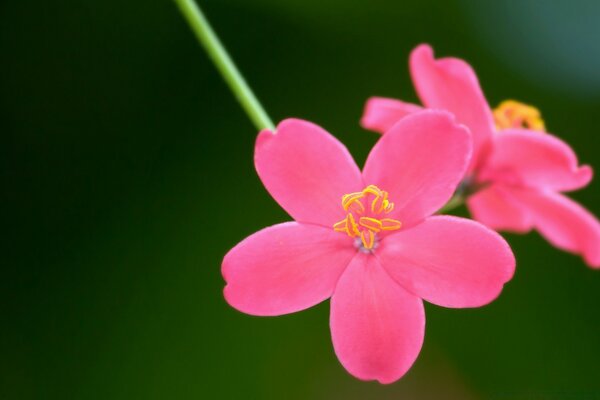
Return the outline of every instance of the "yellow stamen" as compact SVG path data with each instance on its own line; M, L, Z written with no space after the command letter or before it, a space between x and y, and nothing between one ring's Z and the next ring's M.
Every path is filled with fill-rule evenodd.
M382 221L379 220L374 218L366 217L361 217L359 220L359 225L360 225L374 232L377 232L381 231L382 227Z
M370 185L363 189L362 193L366 195L367 194L371 194L377 196L381 196L382 191L376 186L374 185Z
M360 200L365 196L362 192L356 192L354 193L347 194L342 197L342 206L346 212L353 206L355 210L361 213L364 212L364 206Z
M355 237L359 235L359 229L353 216L350 212L344 219L336 223L335 223L333 227L335 231L342 232L347 234L351 237Z
M391 203L389 201L385 208L385 213L390 213L394 208L394 203Z
M333 225L333 229L338 232L341 232L348 233L348 228L347 230L348 223L348 219L347 215L344 219L338 222Z
M384 191L380 191L380 195L377 195L373 200L371 206L371 211L375 213L380 213L389 205L389 201L387 199L388 194Z
M348 234L352 237L358 236L360 232L359 231L357 223L355 221L354 217L351 213L347 215L350 223L351 235L350 233Z
M545 131L545 125L540 112L537 108L514 100L505 100L497 108L493 110L494 121L498 129L520 128L525 128L538 131Z
M393 219L385 218L381 220L381 229L384 230L396 230L401 228L402 224L400 221Z
M333 225L333 229L338 232L342 232L351 237L355 237L360 236L363 247L369 250L374 248L376 243L376 233L383 231L399 230L403 224L398 220L380 217L391 212L394 208L394 204L388 200L388 193L380 189L374 185L369 185L360 192L354 192L342 196L342 207L347 213L345 218ZM366 205L367 201L371 202L370 209L368 212L370 216L360 216L367 211Z
M364 248L369 250L373 248L375 243L375 236L373 232L369 230L367 230L361 232L361 240L364 247Z

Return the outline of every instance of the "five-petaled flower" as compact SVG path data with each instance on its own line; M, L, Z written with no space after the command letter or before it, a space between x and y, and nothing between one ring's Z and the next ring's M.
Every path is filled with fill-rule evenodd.
M341 363L353 375L361 379L390 383L404 375L418 356L424 339L425 318L422 299L444 307L479 307L495 299L514 272L515 259L507 243L494 231L474 221L451 216L431 216L450 198L463 177L471 156L472 142L468 130L457 124L448 112L427 110L404 118L384 135L372 149L362 173L345 147L326 131L309 122L293 119L282 121L274 132L267 130L260 132L256 143L255 164L258 174L270 194L295 220L266 228L248 237L228 252L223 261L222 271L227 284L223 292L227 302L236 309L252 315L271 316L296 312L310 307L331 297L330 326L334 348Z
M471 131L474 143L473 156L462 186L473 193L468 199L467 205L473 217L493 229L524 233L534 228L551 243L558 248L582 255L587 264L595 268L600 268L600 223L587 209L560 193L576 190L588 185L592 177L590 166L578 166L577 156L568 145L556 137L546 133L544 122L536 108L511 100L503 102L493 112L489 107L472 68L462 60L454 58L434 59L432 49L424 44L412 51L409 64L413 82L420 99L427 108L447 110L454 114L458 122L467 126ZM374 97L368 100L361 122L365 128L384 133L405 116L420 110L420 106L391 99Z

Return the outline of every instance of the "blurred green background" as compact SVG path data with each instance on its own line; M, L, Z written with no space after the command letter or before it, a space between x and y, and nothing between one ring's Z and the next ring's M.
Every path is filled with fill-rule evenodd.
M0 288L0 399L600 399L600 272L588 269L579 258L554 249L536 234L507 236L518 258L518 272L497 301L482 309L454 310L427 305L427 328L424 348L413 369L401 381L389 386L361 382L348 375L334 357L328 329L328 302L298 314L274 318L249 317L228 307L222 297L221 259L226 251L250 233L288 218L263 188L253 169L252 152L256 133L170 1L21 1L0 3L0 164L3 237ZM571 143L583 162L599 166L600 69L600 3L596 1L477 1L205 0L200 3L274 120L292 116L313 120L344 141L361 165L377 137L357 126L364 100L372 94L416 100L407 71L408 52L418 43L430 42L438 54L465 57L476 69L491 105L511 97L540 107L550 130ZM596 180L589 188L572 195L598 215L600 211L600 183Z

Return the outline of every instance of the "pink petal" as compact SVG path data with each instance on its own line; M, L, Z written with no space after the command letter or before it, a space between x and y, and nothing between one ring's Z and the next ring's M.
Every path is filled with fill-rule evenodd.
M594 268L600 268L600 221L592 214L576 202L561 194L548 191L538 191L529 189L515 189L510 191L520 203L528 209L536 229L553 245L558 248L574 253L582 255L588 265Z
M509 191L501 184L493 184L479 191L468 198L467 205L474 219L494 230L503 230L521 233L529 231L532 227L531 217L525 208L516 200L511 196Z
M359 169L346 148L336 139L320 127L309 122L295 119L286 119L279 124L275 133L267 130L261 131L256 141L255 154L255 164L258 174L266 188L276 201L297 221L318 224L331 227L345 216L340 200L344 194L362 190L363 186Z
M473 156L470 169L474 167L486 150L495 128L491 111L482 91L475 73L471 66L461 59L451 58L434 59L433 50L429 45L420 45L413 50L410 57L410 69L413 82L419 96L426 107L431 108L448 110L454 114L458 122L466 125L472 132L474 145Z
M493 150L489 158L487 167L491 170L492 175L496 171L518 181L523 184L535 187L546 188L557 191L575 190L588 185L592 177L592 169L588 166L579 167L577 158L573 150L563 141L552 135L534 131L518 129L502 130L496 137Z
M371 97L366 103L363 115L360 122L362 127L383 134L397 122L405 116L423 109L417 105L389 98L375 97Z
M225 299L233 307L248 314L266 316L286 314L306 309L330 297L338 278L357 252L351 239L337 232L319 226L288 222L264 229L248 237L228 252L223 261L222 272L227 284L224 290Z
M382 383L392 383L404 375L410 368L419 354L424 338L425 318L423 305L420 299L407 292L390 278L372 255L359 254L352 261L340 279L331 300L331 309L330 324L334 348L341 363L354 376L363 380L377 380Z
M381 263L394 280L412 293L430 302L441 306L457 308L470 307L478 307L489 303L499 295L505 283L513 277L515 266L515 259L509 246L499 234L472 220L450 216L433 216L413 228L390 235L383 240L377 252Z
M399 219L405 227L415 223L432 214L444 205L452 195L463 176L471 153L471 142L469 132L462 126L457 125L449 113L441 111L425 110L407 116L400 121L383 136L374 147L368 157L363 173L365 183L377 185L380 189L389 192L389 200L395 204L394 210L389 217Z

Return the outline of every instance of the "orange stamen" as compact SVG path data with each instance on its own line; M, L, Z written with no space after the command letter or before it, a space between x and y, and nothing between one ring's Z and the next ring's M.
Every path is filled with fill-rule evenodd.
M401 228L403 224L399 221L394 219L385 218L381 220L381 229L384 230L396 230Z
M373 232L369 230L365 231L361 231L361 240L364 247L365 248L369 250L373 248L375 243L375 236Z
M497 129L521 128L525 128L538 131L545 131L545 125L540 112L537 108L514 100L505 100L498 107L493 110L493 116Z
M362 192L364 195L369 194L371 194L377 196L381 196L382 192L377 186L373 185L370 185L366 187Z
M377 232L381 231L382 227L382 221L379 220L374 218L366 217L361 217L359 220L359 225L368 229L374 232Z
M349 237L355 237L360 236L362 244L364 248L370 250L375 247L376 239L376 233L383 231L390 231L399 229L403 226L400 221L388 218L380 218L380 216L390 213L394 208L394 204L388 200L388 193L380 189L374 185L369 185L360 192L354 192L342 196L342 207L347 213L346 217L332 226L335 231L346 233ZM370 210L371 216L359 216L366 211L365 203L370 200ZM354 213L359 214L358 223Z
M354 193L347 194L342 197L342 206L346 212L352 207L358 212L360 213L364 212L364 206L360 200L365 196L362 192L356 192Z

